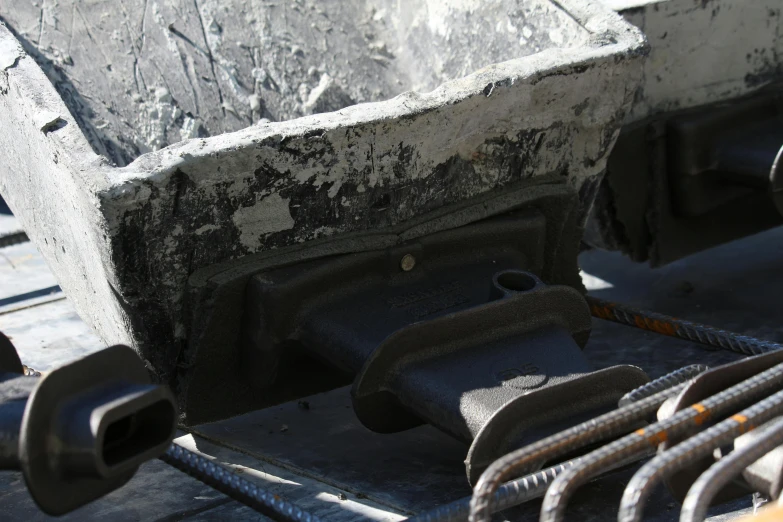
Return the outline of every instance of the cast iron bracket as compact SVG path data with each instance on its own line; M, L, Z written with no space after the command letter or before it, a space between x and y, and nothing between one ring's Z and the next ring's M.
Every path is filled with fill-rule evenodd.
M620 396L649 380L640 369L623 365L594 374L581 350L591 331L591 314L581 292L569 286L548 286L542 282L546 220L538 213L519 213L428 236L382 251L335 257L272 270L255 276L248 287L243 354L246 374L261 389L275 381L277 354L295 345L355 378L352 390L355 413L365 426L377 432L390 433L405 430L426 422L471 445L465 465L471 482L495 459L514 448L614 408Z

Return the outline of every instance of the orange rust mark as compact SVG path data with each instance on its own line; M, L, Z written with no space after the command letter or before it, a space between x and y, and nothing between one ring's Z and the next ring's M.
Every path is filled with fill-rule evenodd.
M634 321L637 327L665 335L675 336L676 332L674 326L664 321L648 319L641 316L634 316Z
M648 437L648 441L653 447L657 447L658 445L667 441L668 440L668 436L666 431L660 431L655 433Z
M748 422L748 418L744 415L740 414L736 414L730 418L739 424L740 433L745 433L754 429L754 426Z
M612 316L612 307L610 306L591 305L592 314L603 319L610 319Z
M673 326L667 322L655 320L653 323L653 329L658 333L671 336L675 336L675 330Z
M646 438L647 442L654 447L656 447L660 444L668 440L668 436L666 431L655 432L645 437L646 434L645 429L639 429L633 433L641 436Z
M698 403L691 406L691 408L697 411L698 415L694 419L694 423L697 425L701 425L709 419L711 413L707 408L700 403Z
M641 328L642 329L649 329L643 318L639 316L634 316L634 321L637 327Z

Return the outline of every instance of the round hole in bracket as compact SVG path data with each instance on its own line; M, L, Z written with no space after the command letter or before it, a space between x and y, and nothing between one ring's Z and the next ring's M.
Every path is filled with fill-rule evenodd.
M516 292L523 292L531 290L539 284L539 281L536 277L529 273L520 271L506 271L498 274L497 273L496 280L498 286L506 290Z

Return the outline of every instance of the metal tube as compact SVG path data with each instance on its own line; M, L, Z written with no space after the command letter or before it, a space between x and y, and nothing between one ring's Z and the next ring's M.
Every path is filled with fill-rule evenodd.
M752 444L735 450L712 466L693 483L683 503L679 522L700 522L704 520L708 509L715 495L735 477L747 467L783 443L783 417L770 423L770 427L762 432Z
M715 449L732 442L736 437L773 418L783 413L783 391L780 391L735 415L684 441L646 463L630 480L623 494L618 515L618 522L640 522L646 501L655 486L668 475L708 455Z
M134 475L140 464L156 457L167 448L175 433L177 413L174 397L167 388L150 384L146 368L133 350L124 346L114 346L65 365L41 377L25 376L14 347L4 336L0 379L0 468L22 470L29 493L41 510L51 515L62 515L119 488Z
M664 335L675 337L746 355L758 355L783 348L781 344L735 333L653 312L639 310L593 297L587 295L586 299L590 307L592 315L599 318L643 329Z
M656 379L640 387L625 394L618 402L618 406L622 407L648 397L679 384L683 383L704 372L710 368L706 365L694 364L679 369Z
M627 461L635 457L641 457L667 439L690 433L696 430L712 417L723 415L756 401L780 386L780 382L783 377L783 363L782 363L687 408L680 411L665 419L602 447L583 457L578 464L565 471L553 481L544 498L540 518L541 522L558 522L562 520L569 500L575 490L591 478L622 461Z
M0 470L19 470L19 433L26 404L26 401L13 401L0 405Z
M239 476L222 466L211 461L204 457L177 444L173 443L160 459L217 490L254 509L258 512L276 521L291 522L320 522L319 517L304 511L295 505Z
M491 464L477 482L471 502L470 522L488 521L491 513L490 503L495 492L503 482L518 474L525 473L547 461L608 437L624 434L638 426L639 422L651 416L665 400L677 393L685 387L684 383L632 404L597 417L508 454Z

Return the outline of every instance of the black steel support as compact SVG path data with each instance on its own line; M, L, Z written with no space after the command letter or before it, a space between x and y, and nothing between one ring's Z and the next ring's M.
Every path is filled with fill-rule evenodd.
M635 367L621 366L593 373L581 349L590 334L591 313L580 291L568 286L544 284L538 274L545 273L544 250L547 222L541 214L523 213L436 234L383 251L335 257L272 270L254 276L248 288L243 348L246 376L262 390L274 381L280 351L300 349L355 377L352 392L354 408L363 425L377 432L390 433L429 423L471 446L465 463L471 482L496 458L517 447L612 409L622 395L648 381L646 374Z
M21 469L30 494L41 509L51 515L60 515L71 511L124 485L135 473L140 464L165 452L175 433L177 416L174 398L167 388L150 384L149 375L144 365L132 349L124 346L111 347L59 368L41 377L25 376L13 345L0 333L0 469Z

